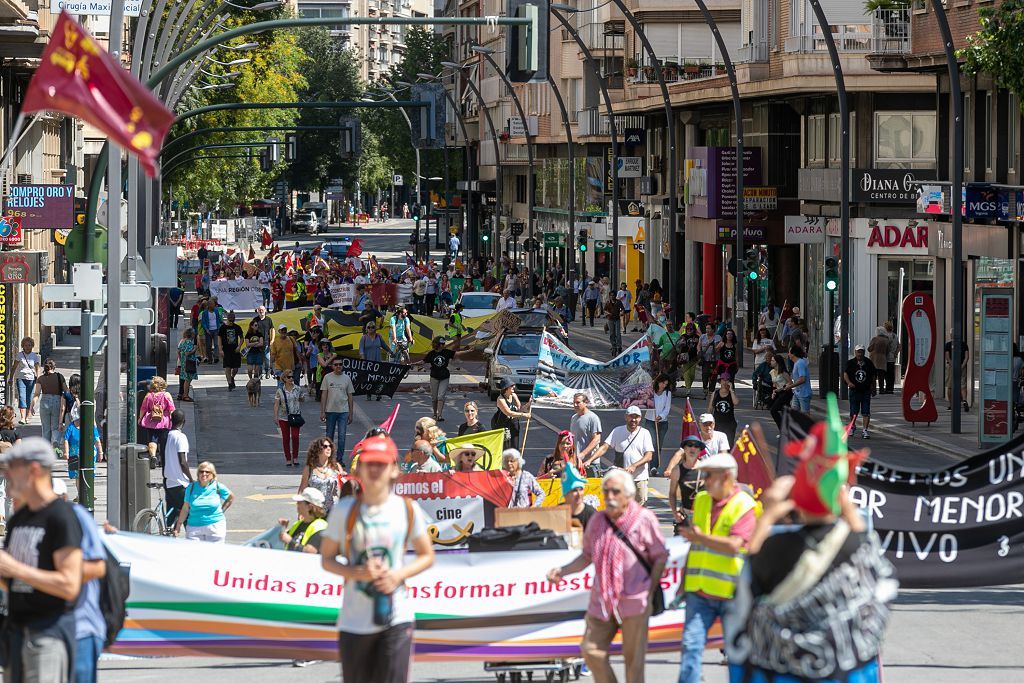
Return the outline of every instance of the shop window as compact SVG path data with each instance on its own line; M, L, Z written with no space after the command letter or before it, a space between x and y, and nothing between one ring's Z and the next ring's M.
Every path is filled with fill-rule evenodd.
M936 160L936 119L935 112L875 112L875 168L935 168Z

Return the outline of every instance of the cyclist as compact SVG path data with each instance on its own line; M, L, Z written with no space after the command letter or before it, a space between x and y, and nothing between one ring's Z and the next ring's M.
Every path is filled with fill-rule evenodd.
M391 334L392 347L396 351L391 361L402 364L409 364L410 360L409 349L413 342L413 335L407 309L403 306L399 306L389 322Z

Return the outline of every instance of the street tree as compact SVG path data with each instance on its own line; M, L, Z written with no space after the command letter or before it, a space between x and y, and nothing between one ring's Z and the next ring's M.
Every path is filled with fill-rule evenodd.
M1024 0L1004 0L992 6L980 7L978 13L981 29L968 37L968 46L957 52L963 61L963 71L972 74L984 72L992 76L998 84L1014 93L1019 102L1024 102L1024 42L1020 39L1024 32Z

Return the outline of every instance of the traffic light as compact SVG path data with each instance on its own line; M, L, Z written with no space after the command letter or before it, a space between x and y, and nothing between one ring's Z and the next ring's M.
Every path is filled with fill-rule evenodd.
M549 37L549 3L545 0L506 0L506 16L530 19L531 24L524 26L507 26L506 31L506 72L509 79L514 82L542 82L547 79L548 71Z
M361 154L362 149L361 130L361 121L357 117L345 116L341 116L338 122L340 130L339 150L339 154L342 159L353 159L358 158Z
M760 276L759 267L759 253L757 249L750 249L745 252L744 270L745 270L747 279L752 282L757 281Z
M588 249L588 231L585 229L580 229L577 236L578 240L578 248L581 253L585 253Z
M485 248L489 245L490 237L490 231L481 231L481 240Z
M417 221L421 220L420 219L421 211L420 205L418 203L413 205L412 210L412 218Z
M833 292L837 290L839 285L839 273L838 269L839 265L837 259L833 257L829 257L825 259L824 285L826 291Z

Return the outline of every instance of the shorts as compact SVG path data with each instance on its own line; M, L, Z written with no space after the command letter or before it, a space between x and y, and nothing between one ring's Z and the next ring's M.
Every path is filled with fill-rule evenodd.
M950 389L952 385L952 370L951 366L948 362L945 366L945 383L944 385L946 389ZM968 373L966 369L961 369L960 386L962 390L967 389L968 379Z
M432 401L436 402L445 398L448 391L448 389L450 378L440 379L430 378L430 392Z
M213 524L198 526L186 526L186 538L189 540L218 543L224 543L226 538L226 520L222 520Z
M858 415L865 417L870 417L870 407L871 397L870 392L860 392L851 390L849 393L850 413L851 417Z

